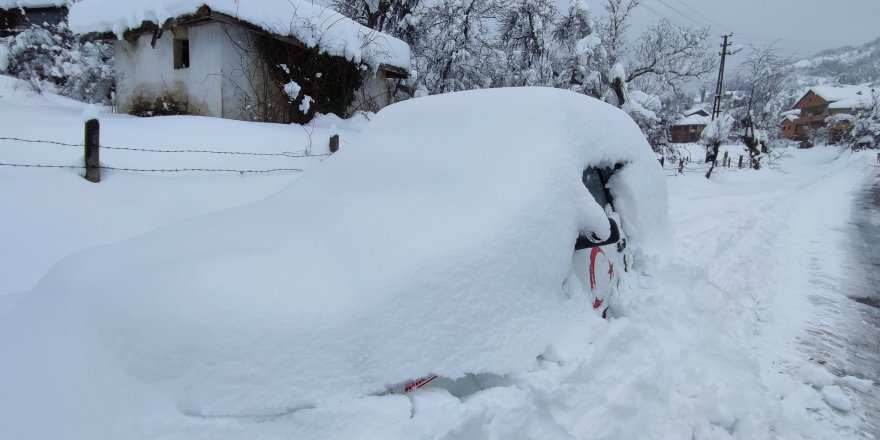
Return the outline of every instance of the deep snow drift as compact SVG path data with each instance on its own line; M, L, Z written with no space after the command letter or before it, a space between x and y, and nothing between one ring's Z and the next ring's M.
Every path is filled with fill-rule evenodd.
M526 372L508 376L476 375L454 384L435 381L414 393L340 400L272 416L202 417L195 402L170 400L162 390L170 385L156 376L141 380L122 374L120 363L97 338L81 339L95 327L63 307L79 298L58 298L58 306L27 296L29 312L0 315L0 336L5 342L0 361L0 438L29 439L159 438L168 439L527 439L867 439L861 421L878 386L829 367L813 356L817 333L846 327L849 300L837 290L851 265L847 233L852 192L877 171L875 154L840 155L833 147L789 151L777 169L732 171L718 167L709 182L698 171L677 177L668 166L670 216L676 233L664 268L625 287L612 319L602 321L583 309L584 321ZM102 184L89 185L72 170L0 169L0 206L9 207L0 218L4 285L32 286L40 272L66 253L138 235L156 226L264 198L296 179L298 175L244 176L165 175L110 173ZM183 145L239 148L245 132L269 141L267 151L301 146L307 140L300 127L236 123L199 118L136 118L104 116L113 143L165 146L183 134ZM7 91L0 102L0 116L13 123L2 130L18 136L75 141L81 136L81 106L51 96L27 98ZM0 147L4 159L75 162L80 153L10 142ZM109 164L173 166L181 159L108 151ZM199 354L198 343L170 359L183 362L188 349ZM88 206L102 215L80 215L79 206ZM180 131L178 124L217 136ZM326 142L325 128L317 130L315 138ZM186 155L187 163L197 164L204 159ZM17 353L5 349L14 339ZM450 342L426 337L429 344ZM736 155L742 146L727 146ZM174 257L174 246L162 251Z
M0 167L0 205L4 214L0 237L4 249L0 255L0 311L10 302L3 297L30 291L54 263L73 252L130 238L161 226L203 214L255 201L274 193L303 175L295 171L257 174L181 172L177 173L138 173L102 170L102 184L92 184L80 177L77 170ZM185 169L189 168L263 170L279 168L308 170L320 163L328 152L328 139L331 134L340 134L342 150L369 121L365 115L342 122L337 116L322 116L309 125L259 124L213 118L186 116L139 118L126 115L101 114L101 144L105 146L173 150L208 150L265 154L266 156L192 153L162 153L103 148L100 154L102 164L108 167L150 169ZM23 81L0 75L0 137L50 141L74 145L83 143L84 104L52 94L34 95ZM79 166L83 163L83 147L0 140L0 158L2 163Z
M606 214L593 200L579 178L586 167L627 163L608 183L639 268L660 248L665 232L666 195L660 168L635 124L620 109L565 90L523 88L469 92L420 99L391 106L378 114L356 145L337 154L279 193L258 203L173 225L122 243L74 255L56 265L3 326L6 334L29 334L28 339L0 339L0 345L17 354L5 377L26 375L30 349L52 357L72 350L93 355L66 361L78 384L111 383L107 377L119 376L113 392L146 399L144 386L185 415L217 417L266 416L386 391L389 386L432 373L457 380L467 373L514 374L534 368L537 357L591 318L585 296L563 292L578 231L608 237ZM33 382L21 380L12 395L28 395L63 413L68 412L50 392L43 396L32 391ZM91 370L91 357L111 359L97 378ZM39 319L48 313L71 325L62 329ZM102 392L85 398L100 406L109 400Z

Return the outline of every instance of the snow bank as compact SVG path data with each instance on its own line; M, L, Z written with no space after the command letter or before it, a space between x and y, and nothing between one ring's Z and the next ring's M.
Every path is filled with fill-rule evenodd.
M872 380L864 379L852 376L845 376L840 379L839 382L855 390L859 391L863 393L868 393L874 385L874 383Z
M827 386L822 389L822 397L828 404L837 409L843 411L850 411L854 408L851 400L838 385L831 385L831 386Z
M0 43L0 72L5 72L8 68L10 61L10 52L9 47L4 44Z
M261 28L273 34L292 37L309 47L315 47L324 53L371 65L374 69L383 64L410 70L410 49L406 43L389 35L367 28L332 10L304 0L127 0L83 0L73 5L69 15L70 29L77 33L112 32L121 39L124 32L138 27L146 21L161 25L168 19L196 13L203 5L216 12L228 15Z
M102 414L122 399L172 406L184 414L198 416L266 416L352 397L384 392L390 385L433 373L455 379L471 372L516 373L534 368L537 355L586 320L595 319L581 298L568 298L563 290L578 230L607 228L604 214L580 182L586 165L628 163L609 183L628 238L640 261L655 252L666 225L666 193L660 170L638 128L624 112L573 92L534 88L486 90L428 97L393 105L378 114L363 137L275 196L256 203L169 226L131 240L74 255L53 267L23 304L0 320L0 346L15 362L0 364L0 377L16 377L14 390L0 398L0 410L23 411L16 403L24 399L41 406L40 414ZM61 361L66 370L46 384L47 370ZM76 411L68 412L69 401L55 397L76 392Z
M259 200L280 190L303 174L298 172L241 175L229 173L136 173L103 169L101 184L95 185L83 179L78 169L44 169L0 167L0 206L5 214L0 229L0 296L30 291L57 261L77 251L123 240L184 219ZM191 149L225 152L284 153L291 156L264 156L186 153L159 153L102 148L100 155L102 165L120 168L154 169L206 168L249 170L292 168L308 171L321 163L322 156L303 157L308 149L313 154L329 153L328 140L331 134L340 134L343 149L369 124L368 118L361 114L344 121L334 115L318 115L309 126L248 122L206 117L176 116L144 118L108 113L100 109L101 141L104 147L129 147L166 150ZM0 115L2 136L76 144L82 144L85 104L47 92L35 94L25 81L0 75ZM82 166L83 148L2 140L0 144L2 162L12 163ZM331 124L338 127L330 133Z

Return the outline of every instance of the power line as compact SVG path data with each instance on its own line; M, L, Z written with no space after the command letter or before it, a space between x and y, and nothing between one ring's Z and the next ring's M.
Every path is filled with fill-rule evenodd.
M747 40L762 40L765 42L770 42L780 47L784 47L793 50L803 50L807 49L814 50L823 50L829 48L821 43L794 39L778 37L746 32L737 32L738 35L745 36ZM679 4L685 7L689 11L710 24L725 32L733 29L705 15L693 7L683 0L674 0ZM666 0L657 0L657 1L691 22L703 27L704 24L678 9L669 4ZM670 18L658 12L657 15L668 19Z
M704 23L694 19L690 16L685 14L669 4L664 0L655 0L665 6L680 16L684 18L699 27L707 27Z
M668 20L673 23L679 26L684 27L688 27L680 22L666 15L647 5L643 3L639 5L641 6L650 12L659 17Z
M698 16L710 23L718 27L722 31L730 31L731 29L715 21L704 15L686 3L682 0L675 0L681 4L694 13Z

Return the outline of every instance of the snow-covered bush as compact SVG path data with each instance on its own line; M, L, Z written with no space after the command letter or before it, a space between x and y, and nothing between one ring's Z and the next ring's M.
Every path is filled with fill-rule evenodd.
M862 107L856 111L854 115L835 115L830 123L834 126L844 125L852 127L842 138L843 145L854 150L869 149L876 149L880 148L880 94L875 93L870 97L865 98Z
M0 47L5 47L7 52L5 73L26 80L37 92L52 91L81 101L110 104L113 99L115 84L115 75L113 65L113 46L104 42L80 41L69 29L65 23L56 25L32 26L17 35L0 39Z
M722 143L727 142L731 135L734 124L734 120L732 116L726 113L713 120L706 126L701 134L701 143L707 147L707 162L714 161L717 157L718 149Z

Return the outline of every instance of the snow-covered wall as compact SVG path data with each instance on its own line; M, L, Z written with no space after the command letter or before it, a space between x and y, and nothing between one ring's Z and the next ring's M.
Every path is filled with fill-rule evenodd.
M134 45L122 39L116 42L117 102L120 112L130 112L144 108L156 107L156 102L177 103L185 113L218 117L223 115L221 86L223 57L222 45L230 43L219 22L188 28L190 64L188 68L174 69L173 32L166 32L156 43L155 48L151 47L151 35L142 35Z
M258 56L253 32L238 26L212 22L208 24L168 31L151 47L152 34L142 35L134 45L122 39L116 42L117 102L121 112L138 114L150 109L159 111L165 105L178 105L181 111L188 114L245 120L289 123L290 103L288 98L269 75L269 71ZM386 78L383 71L364 70L364 85L355 94L351 110L378 111L390 103ZM174 69L174 36L188 38L190 63L188 68Z
M391 100L389 94L388 82L384 70L377 71L368 71L364 72L363 83L362 87L355 93L355 99L351 106L351 110L362 111L376 112L391 104Z
M257 53L252 33L240 27L220 24L221 34L218 44L222 58L222 117L233 119L278 122L288 123L289 99L276 84L272 83L266 68Z

